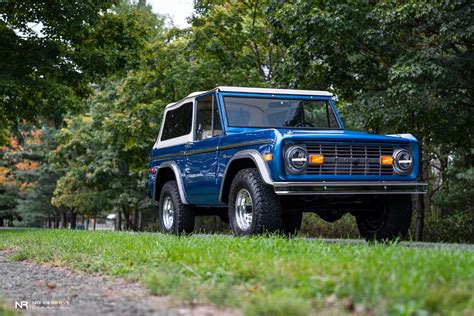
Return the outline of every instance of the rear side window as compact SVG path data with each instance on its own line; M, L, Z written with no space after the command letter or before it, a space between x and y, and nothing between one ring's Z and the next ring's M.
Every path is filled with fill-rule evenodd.
M189 134L191 132L192 120L192 116L193 104L190 102L183 105L173 110L167 111L165 118L161 139L162 141L178 137Z

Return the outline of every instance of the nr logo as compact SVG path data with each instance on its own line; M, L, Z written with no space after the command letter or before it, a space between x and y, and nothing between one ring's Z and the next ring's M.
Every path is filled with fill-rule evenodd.
M15 308L18 309L28 309L28 301L15 301Z

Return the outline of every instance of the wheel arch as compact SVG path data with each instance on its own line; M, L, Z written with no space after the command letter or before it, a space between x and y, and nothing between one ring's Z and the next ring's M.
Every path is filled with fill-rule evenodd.
M232 182L235 176L240 170L248 168L256 168L259 172L261 179L262 177L263 182L269 185L273 184L269 169L262 156L257 150L242 150L233 155L233 157L229 161L223 175L219 197L219 201L224 203L228 203L228 198Z
M162 189L166 182L174 179L177 183L178 188L181 200L183 204L189 204L185 192L183 180L179 168L175 162L169 161L163 163L159 165L156 177L154 188L153 200L159 201Z

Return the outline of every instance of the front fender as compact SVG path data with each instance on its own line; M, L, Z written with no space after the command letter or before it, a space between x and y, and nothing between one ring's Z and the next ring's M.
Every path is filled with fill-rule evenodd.
M258 171L263 182L269 185L273 185L273 180L269 168L267 164L264 160L262 155L257 150L253 149L247 149L236 152L233 156L229 161L224 172L219 195L219 201L222 201L226 191L226 188L229 187L232 181L229 170L232 170L233 166L241 160L251 159L254 163Z

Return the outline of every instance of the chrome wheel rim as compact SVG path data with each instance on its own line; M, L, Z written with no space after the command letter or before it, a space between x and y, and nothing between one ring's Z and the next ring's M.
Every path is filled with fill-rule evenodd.
M248 230L251 226L253 215L253 202L249 191L245 189L241 189L238 193L236 198L235 207L236 218L237 224L241 230Z
M171 197L170 198L169 196L164 199L163 204L162 218L164 226L168 230L172 228L174 220L174 210L173 203Z

